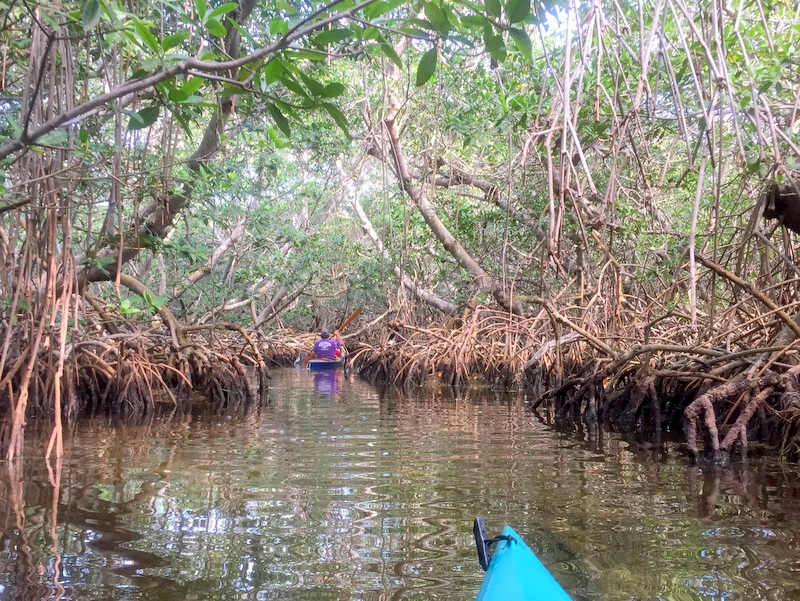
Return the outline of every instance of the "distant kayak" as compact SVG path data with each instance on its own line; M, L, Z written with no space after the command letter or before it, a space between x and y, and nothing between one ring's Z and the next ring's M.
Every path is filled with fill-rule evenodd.
M325 359L315 358L308 361L307 365L309 369L313 371L326 370L333 370L344 366L346 361L346 356L336 359Z
M486 572L476 601L573 601L570 597L548 571L519 535L509 526L505 527L500 536L488 539L485 533L485 523L479 515L475 522L474 532L480 561Z

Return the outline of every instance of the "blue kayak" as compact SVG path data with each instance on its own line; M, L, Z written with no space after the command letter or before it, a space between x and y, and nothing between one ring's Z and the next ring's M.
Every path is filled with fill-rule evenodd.
M486 551L482 551L477 532L478 520L476 520L476 540L481 564L488 560L488 567L479 592L476 601L572 601L570 597L548 571L522 539L509 525L505 527L500 536L487 540L481 535ZM491 554L488 554L489 543L494 545ZM485 527L480 530L485 533Z
M308 361L307 365L309 369L313 371L324 370L334 370L344 366L346 361L347 356L346 355L337 359L325 359L315 358Z

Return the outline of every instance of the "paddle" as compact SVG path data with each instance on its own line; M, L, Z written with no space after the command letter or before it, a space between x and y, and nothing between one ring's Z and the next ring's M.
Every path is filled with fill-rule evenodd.
M332 338L336 336L339 333L357 317L364 310L360 307L350 315L333 333L331 337ZM315 352L312 350L308 357L300 364L304 367L306 367L309 361L315 357Z
M360 307L352 314L334 331L334 335L340 332L356 318L359 316L363 309Z

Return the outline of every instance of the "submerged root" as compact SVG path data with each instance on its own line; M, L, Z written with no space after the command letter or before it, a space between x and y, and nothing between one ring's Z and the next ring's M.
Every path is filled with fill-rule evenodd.
M695 459L699 456L698 435L704 427L707 438L706 452L710 459L716 462L726 462L733 444L739 442L744 453L748 445L747 427L754 413L777 390L784 390L796 387L793 378L778 376L774 374L768 374L760 378L746 379L721 385L700 396L691 403L684 412L687 422L687 443L688 449ZM725 404L732 404L727 414L728 419L738 411L732 426L728 426L724 437L720 442L720 433L717 423L717 408Z
M782 435L780 445L780 455L795 460L800 458L800 392L796 391L789 391L782 395L778 404L778 414L784 421L785 425Z

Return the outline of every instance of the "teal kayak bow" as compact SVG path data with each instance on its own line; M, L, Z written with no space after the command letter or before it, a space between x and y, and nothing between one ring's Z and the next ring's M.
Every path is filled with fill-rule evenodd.
M473 530L478 550L479 561L486 572L476 601L573 601L517 533L510 526L506 526L500 535L490 539L486 535L485 520L478 515Z

